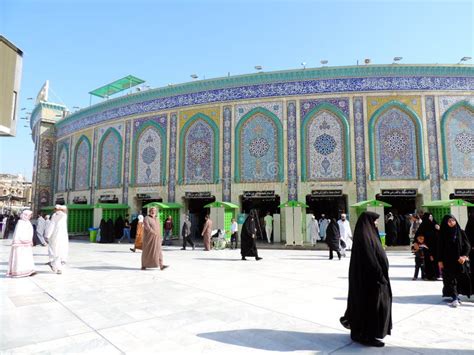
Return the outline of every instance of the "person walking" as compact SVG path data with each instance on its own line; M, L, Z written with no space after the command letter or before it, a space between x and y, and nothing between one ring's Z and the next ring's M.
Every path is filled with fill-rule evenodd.
M469 261L469 255L471 250L471 246L465 233L460 227L456 219L453 215L445 215L440 228L440 235L438 253L438 263L443 276L443 297L451 297L453 301L448 304L452 307L457 307L461 304L459 294L463 294L469 297L472 294L471 287Z
M425 261L425 269L426 277L430 280L435 280L441 276L437 258L438 256L439 234L440 227L435 220L431 213L425 213L422 218L422 221L415 233L415 238L419 235L423 235L425 238L425 243L430 251L433 260L429 259Z
M171 215L170 217L169 215L164 224L164 228L165 238L164 244L167 245L171 245L171 241L173 228L174 226L173 221Z
M339 221L338 219L338 225L340 230L341 242L341 252L344 257L346 256L346 249L351 251L352 245L352 234L350 224L347 218L346 214L341 214L341 217Z
M55 212L51 218L51 224L48 230L47 237L49 241L48 248L49 261L47 264L51 267L52 271L58 274L62 274L62 265L66 262L68 255L68 241L69 243L67 224L67 207L63 205L55 205Z
M36 234L42 246L46 246L47 244L44 238L45 230L46 226L46 222L44 218L41 214L39 214L37 220Z
M323 241L326 239L326 231L328 226L330 222L330 220L326 218L325 214L321 214L321 218L319 220L319 228L320 240Z
M211 220L209 215L206 215L205 220L205 222L201 235L203 238L204 248L205 252L210 250L210 245L212 234L212 220Z
M232 218L231 223L231 241L230 245L231 249L235 249L237 248L238 240L238 225L235 218ZM234 244L235 242L235 246L233 246Z
M128 215L126 215L124 222L123 233L118 243L121 243L124 238L127 238L128 242L129 243L133 242L131 240L130 232L131 228Z
M474 291L474 268L473 264L474 260L474 213L471 213L468 218L468 221L465 227L465 232L470 244L471 248L469 255L470 265L471 290Z
M169 266L163 264L162 244L161 229L159 222L156 219L157 208L153 207L149 209L149 215L144 218L143 224L144 228L142 252L141 263L141 269L145 270L148 268L155 268L159 267L162 271Z
M326 233L326 241L329 248L329 260L333 260L333 252L334 250L337 254L339 260L341 259L340 246L340 231L339 226L335 219L333 218L332 218L327 228Z
M389 246L396 245L397 243L397 227L396 223L395 218L392 212L389 212L386 217L385 227L386 235L386 245Z
M191 246L194 251L195 247L194 243L192 240L191 235L191 231L192 225L188 215L184 215L184 221L181 234L183 239L183 246L180 250L186 250L186 246L188 242Z
M273 228L273 218L270 213L271 212L267 212L266 216L264 218L265 229L267 240L267 241L270 245L271 241L271 237Z
M319 237L319 224L314 215L311 215L311 217L309 223L309 232L311 240L312 246L315 246Z
M143 244L143 237L144 227L143 225L144 219L143 215L138 215L137 219L138 221L136 225L135 238L135 240L134 247L129 249L133 252L136 252L137 248L138 249L142 250Z
M392 294L389 276L389 265L387 257L381 243L376 224L379 214L372 212L362 212L355 226L353 244L349 269L349 288L347 306L344 316L339 319L344 328L350 329L352 340L367 346L383 347L384 343L380 339L391 334L392 324Z
M241 233L241 252L242 260L246 260L247 256L251 257L255 257L257 261L263 259L258 256L258 251L256 245L256 238L258 219L258 214L256 210L252 209L249 214L243 225Z
M9 277L23 277L32 276L37 273L35 271L35 266L33 258L33 228L30 221L32 214L32 210L25 210L20 214L20 219L15 227L6 276Z

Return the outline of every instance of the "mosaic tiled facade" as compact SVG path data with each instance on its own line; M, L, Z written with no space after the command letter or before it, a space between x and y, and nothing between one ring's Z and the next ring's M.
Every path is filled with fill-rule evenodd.
M58 156L57 161L57 180L56 187L57 191L61 192L65 192L67 188L67 180L69 169L69 146L68 142L63 142L59 144Z
M91 145L89 140L86 136L82 136L76 144L74 155L74 165L73 169L74 173L73 182L75 190L86 190L90 188L90 177L91 155Z
M448 167L448 177L455 179L458 178L463 179L470 178L474 178L474 106L467 104L461 105L450 112L447 112L447 116L444 121L444 128L443 126L446 153L445 154Z
M256 104L237 105L235 108L236 124L235 133L235 163L238 167L235 171L234 178L236 182L274 182L282 179L283 167L283 159L282 154L283 143L282 139L283 133L282 122L283 108L281 101Z
M86 147L77 141L88 126L94 129L94 140L89 133L91 157L90 204L104 194L116 194L135 207L140 195L160 196L165 201L186 205L185 193L193 192L238 204L242 203L242 194L247 191L274 193L284 199L304 201L308 194L319 194L322 190L341 191L348 199L347 204L374 198L384 189L415 189L419 205L432 199L447 199L454 189L464 188L474 181L474 158L470 148L474 129L471 108L474 101L474 68L467 66L380 66L371 65L357 67L296 70L271 73L263 73L201 81L143 92L109 100L74 113L55 125L57 132L53 142L54 156L54 195L67 198L87 186L86 179L73 173L75 162L85 165ZM61 160L70 159L71 170L61 175ZM59 152L63 142L70 142L66 156ZM165 185L169 191L166 197L162 192ZM446 177L440 180L441 169Z
M43 169L49 169L52 167L53 151L53 143L52 139L44 139L42 143L41 150L41 160L40 167Z
M379 116L375 124L374 138L375 140L375 151L377 164L376 169L377 178L384 179L416 179L418 175L417 140L415 123L406 113L397 108L391 108Z
M103 135L99 144L98 151L99 160L98 165L98 188L108 188L119 187L121 182L122 162L122 141L120 133L114 128L109 128Z
M428 137L429 162L430 170L431 200L441 200L440 181L440 173L438 152L438 148L437 121L435 105L435 101L433 96L427 96L425 100L426 118L426 122Z
M166 137L167 118L165 114L159 117L134 120L134 153L132 162L133 166L133 172L134 184L142 186L151 185L162 185L165 181L165 173L166 151L167 144Z

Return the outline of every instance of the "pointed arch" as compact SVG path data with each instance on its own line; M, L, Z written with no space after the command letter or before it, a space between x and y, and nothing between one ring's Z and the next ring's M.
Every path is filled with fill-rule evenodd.
M309 128L318 114L325 112L332 116L337 118L341 127L341 133L340 142L343 146L338 157L337 156L333 157L333 161L341 160L341 169L342 171L339 178L330 177L328 178L322 178L322 180L352 180L351 165L350 142L350 128L348 119L342 111L337 107L329 103L324 102L316 106L303 117L301 128L301 152L306 156L301 158L301 175L302 181L308 181L308 165L310 165L307 160L311 159L311 154L308 154L309 144L307 137ZM330 150L335 149L337 142L333 135L339 133L333 130L332 135L324 133L319 136L323 141L330 145ZM321 162L321 164L331 164L326 158L326 161ZM332 154L326 149L324 154ZM312 180L319 180L320 178L312 178Z
M162 126L151 120L142 124L135 135L132 154L132 172L131 181L133 185L143 185L147 184L164 185L166 180L166 158L167 146L166 133ZM150 129L158 135L159 139L158 145L149 143L141 152L140 150L140 145L146 134ZM155 179L151 178L149 182L144 181L140 174L141 168L144 168L143 164L148 165L145 171L146 175L149 171L148 179L152 173L151 165L158 159L158 163L153 165L159 167L158 175ZM147 154L149 157L144 159L149 159L149 164L143 160L143 154ZM148 152L144 152L147 148Z
M376 168L376 152L375 143L376 127L379 123L379 119L383 117L389 111L395 109L405 114L413 125L414 132L410 132L415 135L412 142L416 147L413 152L416 164L415 168L416 170L412 176L402 177L404 176L396 176L395 179L426 179L423 145L422 123L416 112L408 106L398 101L390 101L385 104L375 111L369 122L369 144L370 166L370 179L373 180L380 176L380 172Z
M219 128L215 122L209 117L202 113L196 113L182 127L179 140L179 167L178 182L181 184L190 184L217 183L219 179ZM198 158L202 158L204 164L208 163L211 175L199 165L195 166L197 156L191 162L189 157L188 144L198 144L196 151L203 149ZM189 136L200 123L202 128L208 127L213 136L205 137L201 140L196 140L194 143L190 138L188 142ZM208 176L200 176L194 175L193 179L190 175L193 168L200 174L208 174ZM210 160L206 162L204 151L208 150Z
M471 145L474 144L474 106L467 101L460 101L449 108L443 115L441 121L441 135L443 166L443 173L444 179L448 179L449 177L464 178L470 178L474 177L474 150L472 150ZM454 115L462 110L465 110L473 116L470 122L464 122L465 129L459 125L457 131L452 133L457 133L455 138L450 136L451 131L448 126L451 120L455 119ZM460 154L465 154L464 159L460 160L456 157L452 156L451 151L456 145L460 148L457 148ZM466 164L473 168L471 174L462 174L459 170L466 167Z
M91 144L88 136L82 135L77 142L74 149L74 153L73 157L74 161L73 170L73 186L74 190L84 190L90 188L90 178L91 156ZM82 165L78 167L78 163Z
M122 169L123 141L120 133L114 127L109 127L103 135L99 142L98 155L99 159L97 173L98 189L105 188L119 187L121 183Z
M236 165L234 174L235 178L235 182L261 182L284 181L283 148L283 127L279 118L272 112L263 107L256 107L245 114L239 121L235 129L235 159ZM261 124L265 125L267 129L261 128L261 132L254 136L242 136L243 131L253 122L250 122L257 119L261 116L267 122L261 121ZM268 165L263 171L259 165L258 159L265 157L267 152L274 153L263 161ZM254 172L262 170L261 177L256 177ZM249 143L246 147L249 153L243 151L245 142ZM254 150L251 145L254 141ZM269 131L273 126L273 131ZM249 176L252 172L253 177ZM250 152L251 150L255 153Z
M58 149L57 162L58 160L57 177L56 184L57 192L63 192L67 190L68 186L69 162L69 147L67 143L61 142Z

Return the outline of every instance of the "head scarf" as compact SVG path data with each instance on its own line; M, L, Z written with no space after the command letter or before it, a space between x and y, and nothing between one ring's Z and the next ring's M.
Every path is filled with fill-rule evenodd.
M354 234L353 239L355 244L358 239L362 238L369 237L372 241L379 240L378 230L374 222L381 216L379 214L370 211L366 211L361 214L358 219L354 230Z
M142 215L138 215L138 222L143 222L144 220L144 216Z
M453 215L449 214L444 216L440 227L440 231L442 238L450 238L454 239L454 240L459 238L461 233L461 229L457 220ZM456 225L454 227L450 227L448 224L448 219L453 219L456 221Z
M32 215L32 211L30 210L25 210L21 213L20 218L21 220L25 221L29 221Z

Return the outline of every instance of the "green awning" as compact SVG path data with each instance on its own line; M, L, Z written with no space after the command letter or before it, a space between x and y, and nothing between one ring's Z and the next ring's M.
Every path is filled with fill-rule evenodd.
M163 202L152 202L142 206L145 208L150 208L155 207L161 209L179 209L184 207L181 204L172 202L165 203Z
M99 203L94 205L94 208L113 209L129 209L130 207L126 204L122 204L104 203Z
M204 206L204 208L219 207L230 208L235 209L239 209L239 206L232 203L228 202L215 201Z
M89 92L89 94L103 98L105 98L140 84L144 83L145 81L134 76L130 75L125 77L108 84Z
M307 208L309 207L306 203L294 200L289 200L291 201L288 201L279 205L279 208L286 207L303 207Z
M381 201L373 199L374 200L369 200L361 201L350 206L353 207L392 207L392 205L388 203Z
M68 209L72 210L73 209L78 209L76 210L83 209L93 209L94 207L94 205L82 204L70 204L66 205Z
M461 206L466 206L470 207L474 206L474 204L463 200L461 199L455 199L451 200L442 200L432 201L427 203L422 206L425 207L442 207Z

